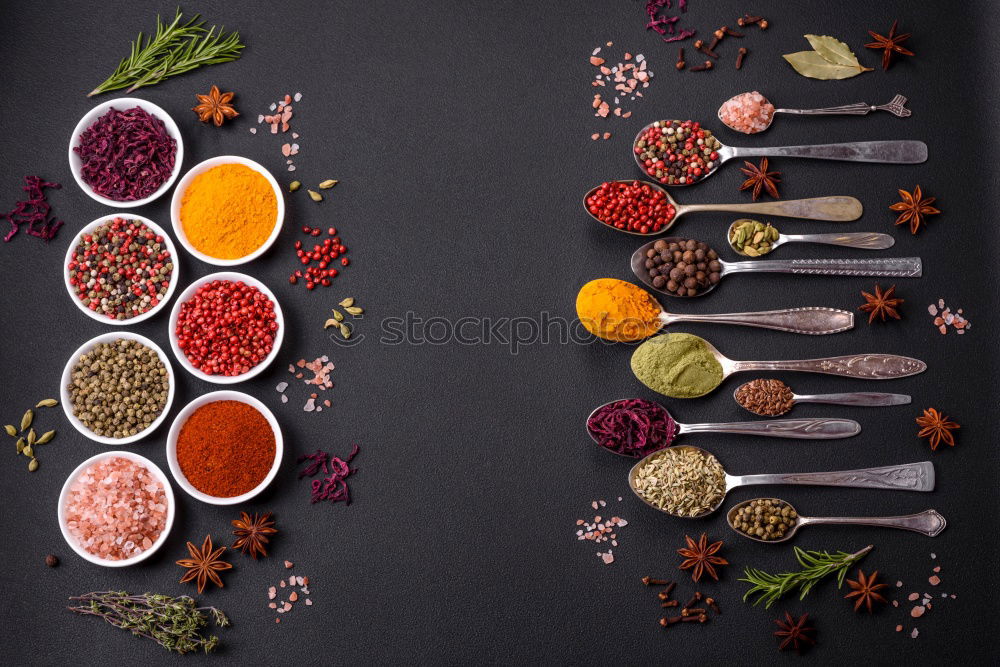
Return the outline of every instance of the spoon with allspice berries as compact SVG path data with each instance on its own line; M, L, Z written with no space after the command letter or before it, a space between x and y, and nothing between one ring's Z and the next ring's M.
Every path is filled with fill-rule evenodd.
M780 380L759 378L743 384L734 391L734 400L743 408L756 415L771 417L783 415L791 411L792 407L798 403L814 403L868 407L903 405L911 403L911 396L902 394L875 392L857 392L805 395L794 394L789 386Z

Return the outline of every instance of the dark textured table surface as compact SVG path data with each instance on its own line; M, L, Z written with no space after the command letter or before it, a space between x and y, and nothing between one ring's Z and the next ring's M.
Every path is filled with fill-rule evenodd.
M735 42L726 41L716 71L675 73L676 48L644 29L643 2L617 2L417 3L185 3L184 9L239 30L248 45L240 61L193 72L136 93L166 108L182 128L186 168L216 154L238 154L259 161L287 184L278 138L249 132L260 112L285 93L303 92L294 122L302 147L295 177L307 183L333 177L342 181L321 204L289 195L285 229L271 253L243 268L275 289L287 316L287 334L277 362L258 378L238 386L274 409L286 438L286 460L272 486L244 509L275 511L280 529L268 559L254 562L236 553L225 587L198 597L227 611L234 621L215 660L247 664L451 663L754 663L795 658L776 652L773 619L787 611L814 617L820 643L809 656L824 663L981 661L998 626L989 598L999 582L990 558L997 548L995 286L996 132L990 119L997 94L989 3L745 3L692 0L682 23L705 35L750 9L770 18L768 31L748 30L746 66L734 71ZM733 359L801 358L862 352L893 352L925 359L928 372L905 380L875 383L808 375L782 375L800 393L880 389L912 394L913 405L876 410L802 405L794 416L845 416L863 423L859 437L835 442L775 441L736 436L684 436L717 454L731 472L819 471L934 460L938 487L930 494L802 487L735 491L729 502L775 493L810 515L905 514L935 507L948 518L948 529L935 540L907 532L836 527L809 527L794 539L803 548L853 551L874 544L862 567L879 570L901 606L855 615L832 581L823 582L802 602L792 595L767 611L741 603L743 567L780 571L795 567L791 546L760 545L731 534L722 514L693 523L650 511L627 491L627 462L596 450L582 424L592 407L620 396L654 397L628 371L629 346L531 341L512 353L505 343L380 343L385 317L460 318L573 318L576 290L597 276L630 279L627 260L637 240L596 226L579 208L581 194L604 179L636 176L628 142L640 126L659 117L705 118L728 144L753 146L917 138L929 145L930 160L914 167L777 159L783 199L840 194L861 199L865 217L845 225L779 220L783 231L879 231L894 234L897 245L880 256L922 256L923 278L898 280L904 320L819 338L733 327L676 326L705 337ZM65 153L73 126L97 101L84 94L110 73L136 33L173 4L109 2L4 2L1 11L0 203L7 209L18 197L21 176L33 173L65 184L48 198L66 226L51 245L21 234L0 249L1 405L7 423L40 398L57 394L60 371L76 346L109 328L81 315L62 285L61 260L75 229L110 211L84 195L72 180ZM192 595L174 561L208 532L225 544L236 509L203 505L176 488L178 515L165 547L142 565L120 570L86 564L65 545L56 522L56 495L73 467L106 448L77 434L57 410L44 417L60 431L32 475L10 447L0 468L3 511L1 652L13 663L85 664L174 662L158 646L64 610L67 596L104 588ZM703 300L668 304L679 312L725 312L813 305L855 309L874 279L734 276ZM678 547L703 531L725 542L722 580L697 586L720 601L724 614L708 625L660 630L655 596L638 582L644 574L677 579ZM917 55L843 82L814 81L797 76L779 55L808 48L803 33L833 34L874 67L880 54L862 48L869 29L885 32L896 17ZM767 134L744 138L718 126L714 111L729 96L755 88L785 107L827 106L907 95L913 117L779 118ZM624 51L645 54L656 76L629 120L594 118L589 53L609 40L614 60ZM337 225L353 260L332 288L310 292L286 282L295 265L291 247L302 224ZM361 445L350 505L309 505L308 482L296 480L295 456L321 448L345 455L354 441ZM332 410L306 415L300 388L282 405L275 390L291 361L324 354L335 362ZM593 544L575 540L576 519L591 519L596 498L610 501L602 513L626 518L612 566L601 565ZM285 574L284 558L312 580L313 607L299 606L276 626L265 589ZM918 237L892 225L896 190L920 184L943 210ZM730 398L739 376L703 399L664 402L684 423L747 419ZM220 129L199 124L189 107L213 83L235 92L242 117ZM356 347L339 346L321 329L330 307L350 294L367 309ZM682 203L748 201L737 165L728 165L704 184L675 193ZM962 423L956 448L932 453L916 435L914 418L933 405ZM925 308L940 298L963 309L974 327L964 336L938 334ZM722 246L728 213L685 217L676 231ZM873 257L863 251L797 244L777 251L780 257ZM178 391L171 413L214 386L195 380L176 366ZM165 466L166 425L129 449ZM905 595L913 590L934 594L933 610L914 622ZM129 328L167 345L166 315ZM169 196L136 211L169 228ZM182 251L183 285L213 270ZM926 583L934 565L941 565L939 587ZM44 567L47 552L61 556L58 569Z

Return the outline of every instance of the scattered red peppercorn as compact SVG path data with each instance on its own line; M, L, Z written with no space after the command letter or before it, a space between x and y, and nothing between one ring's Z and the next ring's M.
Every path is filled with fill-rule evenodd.
M305 269L295 271L289 278L289 283L293 285L297 284L299 279L303 279L307 290L312 290L319 286L330 286L332 278L338 276L338 270L329 268L330 264L339 258L343 267L349 266L349 260L346 256L347 252L347 247L343 245L335 227L330 227L326 230L327 236L321 242L313 244L311 249L303 244L301 240L295 241L294 245L296 256ZM303 234L313 237L318 237L324 233L322 229L303 225L302 230ZM310 265L315 262L315 266Z
M669 226L675 215L675 208L661 191L639 181L625 182L604 182L585 202L589 212L604 223L617 229L643 234L660 232Z

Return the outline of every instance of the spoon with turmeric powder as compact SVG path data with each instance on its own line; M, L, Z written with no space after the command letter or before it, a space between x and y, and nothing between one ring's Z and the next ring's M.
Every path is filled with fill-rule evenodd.
M593 334L604 339L621 342L639 341L656 333L665 326L680 322L714 323L757 327L802 334L818 335L839 333L853 328L854 316L852 312L824 307L804 307L766 311L719 314L675 314L667 312L648 291L636 285L617 279L606 278L591 281L582 286L577 295L576 305L579 321Z
M683 214L697 212L728 212L842 222L857 220L863 214L863 206L857 198L845 196L830 196L804 199L754 203L679 205L663 187L648 181L618 180L603 183L587 192L582 202L585 211L598 222L617 231L642 236L655 236L669 230Z

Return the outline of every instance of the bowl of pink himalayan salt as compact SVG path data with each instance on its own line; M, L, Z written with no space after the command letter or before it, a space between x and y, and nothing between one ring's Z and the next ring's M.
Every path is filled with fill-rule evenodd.
M112 451L94 456L81 463L70 475L64 484L58 500L58 521L63 537L76 553L89 562L106 567L125 567L141 562L158 550L166 540L172 526L175 514L175 499L168 479L159 467L145 457L127 451Z
M740 93L726 101L718 111L718 118L731 129L747 134L754 134L767 130L773 121L775 108L763 95L756 91Z

